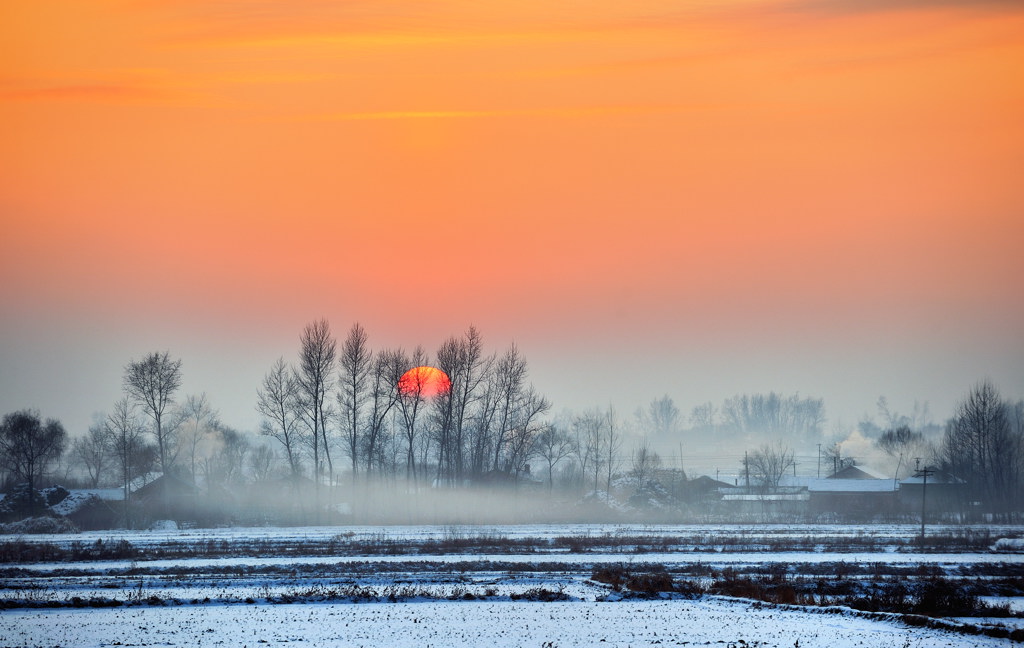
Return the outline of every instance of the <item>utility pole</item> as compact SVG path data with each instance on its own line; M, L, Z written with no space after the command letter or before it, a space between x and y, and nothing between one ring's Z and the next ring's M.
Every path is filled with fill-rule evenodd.
M927 467L920 468L920 458L916 458L916 466L915 477L920 477L923 479L922 484L922 501L921 524L921 534L920 541L922 548L924 547L926 516L926 497L927 477L934 474L934 470Z
M748 454L745 450L744 461L744 466L745 480L746 490L749 495L750 489L750 484L749 465Z
M818 453L817 460L817 478L820 479L821 459L821 443L818 443L817 446Z

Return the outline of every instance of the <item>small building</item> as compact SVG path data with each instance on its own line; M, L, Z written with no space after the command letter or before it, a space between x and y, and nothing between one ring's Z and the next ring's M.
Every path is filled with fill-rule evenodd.
M777 519L788 519L806 514L809 493L806 488L801 486L780 486L775 488L743 487L729 487L720 489L722 503L729 513L744 518L757 518L763 521L771 521Z
M132 501L143 513L144 523L150 522L161 519L182 520L194 520L200 493L196 487L175 476L164 474L151 481L132 493Z
M922 497L928 514L938 516L945 513L958 513L971 515L981 504L967 501L966 481L945 471L935 470L926 479L922 476L913 476L900 481L899 499L901 508L907 512L920 512L922 508Z
M813 515L834 514L841 518L857 521L866 521L880 516L889 517L900 511L897 496L897 483L891 479L855 476L848 478L834 477L810 480L808 484L809 498L809 512Z

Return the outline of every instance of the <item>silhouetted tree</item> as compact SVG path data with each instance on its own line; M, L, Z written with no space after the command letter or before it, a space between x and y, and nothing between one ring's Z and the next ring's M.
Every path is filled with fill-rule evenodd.
M573 441L564 431L554 425L547 424L543 427L537 436L535 447L536 454L545 461L547 468L549 495L553 489L553 476L554 468L557 464L572 455L573 449Z
M631 475L636 479L638 489L643 491L648 480L652 477L653 473L661 467L661 459L658 453L652 450L649 445L647 438L643 436L634 449L631 456Z
M967 481L968 487L989 511L1005 517L1020 509L1024 458L1024 437L1021 430L1012 425L1013 406L1003 400L995 386L987 380L976 385L959 405L947 428L942 444L941 457L945 465L957 476Z
M477 477L482 469L482 462L473 462L474 455L482 459L485 453L476 451L476 443L484 440L479 436L470 437L468 426L472 407L481 399L487 374L493 361L493 357L484 357L482 337L475 327L471 326L463 337L451 337L442 344L437 353L438 368L445 372L451 382L450 389L439 397L438 404L440 409L438 478L452 483L460 483L467 473ZM475 430L479 431L481 427L476 425Z
M603 444L604 464L606 475L606 492L610 498L612 479L622 462L621 452L623 441L622 433L619 429L617 417L613 408L609 407L606 416L606 423L604 427L604 435L605 439Z
M529 385L520 395L513 412L511 431L506 444L504 471L513 474L518 478L520 472L533 451L536 436L543 427L541 418L550 408L550 403L547 399L537 392L533 385Z
M147 472L156 453L147 450L142 438L144 430L137 417L134 405L126 396L115 403L112 413L106 417L105 427L116 461L123 492L125 523L131 529L130 501L131 497L131 483L134 478Z
M359 323L355 323L343 343L339 359L340 373L340 388L338 394L338 401L342 424L342 432L354 479L358 469L360 448L363 434L362 419L363 410L369 395L369 378L372 367L372 354L368 346L366 332Z
M593 490L598 490L601 471L604 462L604 454L602 450L605 440L603 432L607 420L603 413L596 409L590 409L573 418L574 450L585 483L589 470L593 475Z
M424 380L427 375L420 372L414 372L410 381L406 383L405 390L400 393L399 403L403 424L403 430L406 443L406 479L412 483L416 482L417 478L416 445L419 440L419 431L418 422L422 407L426 401L426 384ZM403 371L428 364L427 355L421 347L416 347L411 358L403 357Z
M272 447L264 444L260 444L255 447L249 452L248 457L249 470L253 481L257 483L269 481L273 476L277 470L279 462L278 456Z
M900 468L913 452L920 452L926 444L924 436L921 432L913 431L906 423L895 428L887 430L881 434L875 442L876 446L891 457L897 458L897 465L893 481L898 481Z
M373 472L375 466L382 473L387 462L385 452L389 416L393 411L400 398L398 387L399 380L406 369L404 353L394 350L381 350L375 355L370 380L370 397L368 411L367 431L365 437L365 466L367 474Z
M300 361L296 376L298 397L297 402L301 418L310 430L314 464L314 481L319 485L322 473L321 450L326 458L330 477L333 478L333 463L331 459L327 433L327 426L330 410L326 404L326 398L332 387L332 374L336 357L336 342L331 334L328 322L322 319L306 326L301 336Z
M214 486L240 485L245 482L245 461L251 445L247 437L235 429L221 425L215 432L217 439L215 451L203 459L202 466L207 486L211 490Z
M175 425L169 425L165 417L170 406L174 401L174 394L181 386L181 360L171 360L166 351L162 353L153 353L138 361L133 361L125 367L124 382L125 392L141 406L144 413L152 419L154 426L153 430L157 443L161 469L165 475L170 473L175 458Z
M696 406L691 410L690 423L696 430L707 431L713 430L715 426L715 420L717 409L711 401Z
M293 480L301 474L300 441L297 400L298 396L298 384L291 369L286 365L283 358L279 358L264 377L262 385L257 391L257 410L264 418L260 427L260 433L275 439L283 446L290 473Z
M64 451L67 438L67 434L60 422L54 419L41 420L38 410L21 410L5 415L0 426L0 460L8 471L18 480L27 483L30 494L37 489L50 464L58 459ZM30 497L30 502L35 500Z
M680 425L680 412L671 397L665 395L652 401L640 419L646 431L656 437L663 439L673 436L678 432Z
M806 443L812 442L821 436L821 427L825 420L824 404L822 399L802 398L796 395L787 397L771 392L767 394L739 395L726 400L722 405L721 414L726 424L733 432L748 436L765 435L769 437L793 442Z
M749 470L750 476L766 491L777 489L782 478L788 470L795 465L793 451L781 441L775 444L765 444L749 455L747 470Z
M197 396L189 394L179 413L182 423L185 449L188 453L189 467L192 483L196 484L196 464L204 445L209 452L211 439L215 433L219 424L217 412L213 409L205 392Z
M80 465L85 468L90 488L97 488L107 469L114 460L112 442L105 425L102 421L90 426L86 434L72 440L71 453Z

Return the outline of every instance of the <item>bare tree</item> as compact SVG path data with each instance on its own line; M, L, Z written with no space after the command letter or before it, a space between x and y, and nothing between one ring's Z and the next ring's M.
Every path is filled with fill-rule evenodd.
M196 482L196 466L197 458L203 447L210 445L211 437L215 432L219 424L217 412L213 409L205 392L198 396L189 394L182 407L180 413L184 447L188 455L190 475L194 486Z
M400 398L398 383L405 370L406 359L403 352L392 350L381 350L375 355L370 380L370 395L367 428L365 439L365 467L367 475L374 471L374 465L381 472L385 464L385 437L389 417Z
M821 437L821 428L825 421L824 403L822 399L801 398L797 395L785 396L771 392L767 394L740 395L726 400L722 405L721 414L728 429L734 433L751 437L758 435L800 443L810 443Z
M698 430L709 431L714 429L717 409L712 402L708 401L700 405L695 406L691 411L690 422L693 427Z
M249 469L253 482L260 483L269 481L274 475L277 470L279 463L279 459L277 454L271 446L264 444L259 444L251 450L248 456Z
M634 449L631 458L631 474L636 479L638 489L643 490L655 471L661 467L661 459L658 453L652 450L649 445L647 438L643 437Z
M0 426L0 459L6 469L18 479L27 483L30 493L38 487L50 464L57 460L63 453L67 438L67 434L61 423L54 419L41 420L39 413L33 410L21 410L5 415Z
M169 474L175 455L175 429L173 425L167 425L165 418L168 408L174 401L174 394L181 386L181 360L170 360L169 353L165 352L148 354L143 360L130 362L125 368L124 387L127 394L142 406L143 412L153 420L153 432L157 442L161 469L165 474Z
M900 469L905 461L916 452L919 456L926 443L924 436L921 432L913 431L906 423L895 428L887 430L881 434L875 442L876 446L891 457L897 458L897 464L894 476L894 483L898 482Z
M550 409L550 402L540 394L531 385L519 395L511 421L512 425L508 439L504 469L508 473L514 474L517 479L525 463L533 452L536 436L543 427L540 417Z
M467 461L465 454L473 455L472 443L467 439L470 408L483 397L484 385L492 359L484 357L482 337L475 327L471 326L462 338L452 337L443 343L437 353L438 368L445 372L451 381L450 389L437 400L440 407L438 478L453 483L461 482L467 472L474 473L472 457Z
M758 450L750 454L747 469L763 490L767 492L777 489L782 478L788 470L795 465L793 450L782 442L778 442L774 444L765 444Z
M283 446L291 477L294 481L301 473L300 444L300 433L297 426L298 408L297 409L298 385L291 369L286 365L283 358L279 358L264 377L261 388L257 390L257 410L265 419L261 422L260 433L275 439Z
M105 425L116 459L123 491L125 522L127 527L131 528L130 510L131 482L144 467L140 459L144 451L144 444L142 440L143 428L137 417L134 404L126 397L116 402L112 413L107 416Z
M657 437L664 438L671 437L678 432L680 424L680 412L671 397L665 395L652 401L648 406L641 419L645 431Z
M212 495L220 488L228 486L242 486L245 482L246 462L251 446L249 439L238 431L230 427L222 425L214 432L215 442L212 452L202 458L200 465L207 491Z
M339 360L340 370L340 389L338 395L338 402L341 415L343 436L347 452L351 461L351 468L354 480L358 469L360 449L363 431L362 426L362 416L364 407L369 397L369 378L371 370L372 354L367 343L367 335L360 323L355 323L343 343Z
M553 490L553 475L554 467L563 460L572 455L574 446L571 438L563 431L554 425L550 424L543 426L536 438L535 453L544 460L547 466L547 472L549 489L549 495Z
M331 389L332 374L336 357L336 341L331 335L328 322L322 319L306 326L301 336L300 362L296 377L298 389L298 409L301 413L301 417L310 430L314 464L314 482L319 485L322 473L321 451L326 458L330 478L333 479L333 465L330 454L330 446L328 442L327 427L330 410L326 404L326 396Z
M493 467L497 471L502 464L501 456L512 432L515 409L524 387L527 374L526 361L514 343L498 362L493 375L496 398L496 411L494 421Z
M941 454L945 465L959 477L966 480L975 497L981 500L989 511L1008 518L1019 508L1022 483L1022 460L1024 456L1024 437L1013 423L1013 407L1002 398L993 383L986 380L976 385L959 405L943 439Z
M107 471L112 459L112 453L111 441L104 424L100 421L91 425L85 435L75 438L72 442L71 452L81 465L85 468L91 488L97 488Z
M414 372L404 391L400 394L399 404L404 426L404 434L406 442L406 478L411 484L415 484L417 479L416 458L416 447L419 430L417 424L422 407L426 401L426 374L419 372ZM427 365L427 355L421 347L417 347L414 351L412 357L404 362L406 369Z
M573 418L574 446L575 453L585 482L590 470L593 474L593 490L598 490L601 471L603 465L604 455L602 450L604 442L603 430L606 423L606 417L598 410L592 408Z
M606 492L610 499L612 478L621 465L622 460L621 453L623 438L618 426L618 422L614 408L609 407L606 416L606 424L604 428L605 440L603 444L604 456L604 465L606 472Z

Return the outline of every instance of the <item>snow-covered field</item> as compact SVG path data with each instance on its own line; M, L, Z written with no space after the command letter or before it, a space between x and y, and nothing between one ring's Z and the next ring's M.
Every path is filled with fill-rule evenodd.
M778 610L734 601L711 599L694 601L540 602L425 602L362 604L267 605L83 610L19 610L0 613L0 636L6 646L229 646L304 645L322 647L413 648L530 646L538 648L672 646L872 648L967 646L1008 646L1010 640L955 634L940 630L910 627L895 621L865 619L850 615Z
M963 582L992 582L1019 579L1023 558L1017 540L1024 532L1020 527L933 529L974 549L912 552L916 527L767 526L524 525L476 527L341 527L130 532L124 531L54 536L0 537L0 545L66 553L64 558L41 563L22 558L0 565L0 646L194 646L211 645L258 646L292 643L320 646L642 646L666 645L773 646L1008 646L1012 640L964 633L965 626L1024 629L1024 618L944 619L927 623L897 614L860 612L840 607L780 605L681 591L642 596L596 581L595 571L609 565L637 573L666 572L681 582L708 583L727 574L763 578L781 574L793 584L802 579L852 583L925 579L939 576ZM100 550L126 544L142 553L130 559L102 557ZM1018 595L986 596L985 601L1019 610L1024 606Z

